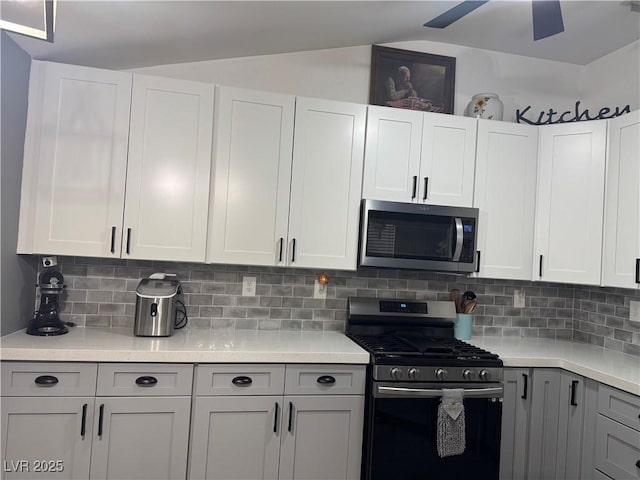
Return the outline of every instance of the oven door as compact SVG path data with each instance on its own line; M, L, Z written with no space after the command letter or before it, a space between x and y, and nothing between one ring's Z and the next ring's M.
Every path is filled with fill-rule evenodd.
M399 384L372 382L369 402L365 462L365 478L379 480L399 479L408 480L472 478L476 480L497 480L499 475L502 404L503 390L502 384L460 385L448 385L447 388L465 388L463 404L465 409L466 449L462 455L440 458L437 452L437 413L442 393L442 384Z

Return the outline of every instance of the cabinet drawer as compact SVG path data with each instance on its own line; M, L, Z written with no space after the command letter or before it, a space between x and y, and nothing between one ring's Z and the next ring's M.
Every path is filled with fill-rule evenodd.
M191 395L192 386L193 368L192 364L100 364L98 370L97 396L164 396Z
M94 396L96 389L96 379L97 365L90 363L49 363L27 362L1 362L1 384L3 396Z
M285 394L309 394L364 395L366 366L338 365L287 365L286 371Z
M596 423L596 434L595 467L612 478L621 480L640 479L640 432L630 428L598 413Z
M613 388L606 385L600 384L598 391L598 412L623 424L636 430L640 430L640 397Z
M196 377L196 395L210 396L215 395L282 395L284 390L285 366L267 364L261 365L239 364L217 364L213 365L198 365Z

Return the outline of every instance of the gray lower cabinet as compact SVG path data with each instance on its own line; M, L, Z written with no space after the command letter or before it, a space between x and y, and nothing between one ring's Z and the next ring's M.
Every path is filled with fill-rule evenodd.
M529 414L531 399L531 368L505 368L504 373L504 390L502 420L500 470L500 480L522 480L526 478L527 458L529 426Z
M91 454L91 467L90 476L91 480L184 479L186 475L191 397L153 397L149 398L129 397L98 397L96 401L96 411L94 417L94 435Z
M12 479L40 479L44 480L65 479L87 479L89 475L94 404L94 397L1 397L2 421L2 455L3 463L2 478L7 480Z
M596 422L596 442L595 455L596 479L600 472L615 480L621 480L640 479L640 397L600 384L598 395L598 412Z
M365 366L330 365L198 365L197 370L189 468L189 479L226 480L309 480L313 479L358 480L360 475L364 405Z
M364 400L364 396L284 396L287 411L285 418L286 428L282 433L279 480L316 480L320 479L343 480L356 480L360 478Z
M584 378L569 372L561 371L560 388L559 413L557 451L555 473L555 480L584 480L581 474L582 458L584 449L583 440L583 426L584 422L586 386Z

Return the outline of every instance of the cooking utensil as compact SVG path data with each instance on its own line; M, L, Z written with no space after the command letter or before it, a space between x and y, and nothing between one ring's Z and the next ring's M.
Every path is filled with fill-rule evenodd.
M477 298L475 293L472 291L465 291L462 295L461 309L460 312L463 313L467 313L466 310L467 305L473 300Z
M456 313L462 313L462 298L460 295L459 289L452 289L450 293L450 300L454 302L456 311Z
M477 304L477 300L473 299L466 301L463 309L463 313L468 314L472 314L475 309Z

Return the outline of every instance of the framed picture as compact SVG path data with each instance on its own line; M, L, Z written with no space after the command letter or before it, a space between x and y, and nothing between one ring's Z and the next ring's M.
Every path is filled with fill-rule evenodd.
M56 0L33 0L29 1L6 1L2 2L2 8L0 12L0 29L13 32L47 41L53 43L55 14L56 8Z
M372 58L370 92L370 104L425 111L453 114L454 104L455 78L455 57L450 57L384 47L373 45L372 50Z

